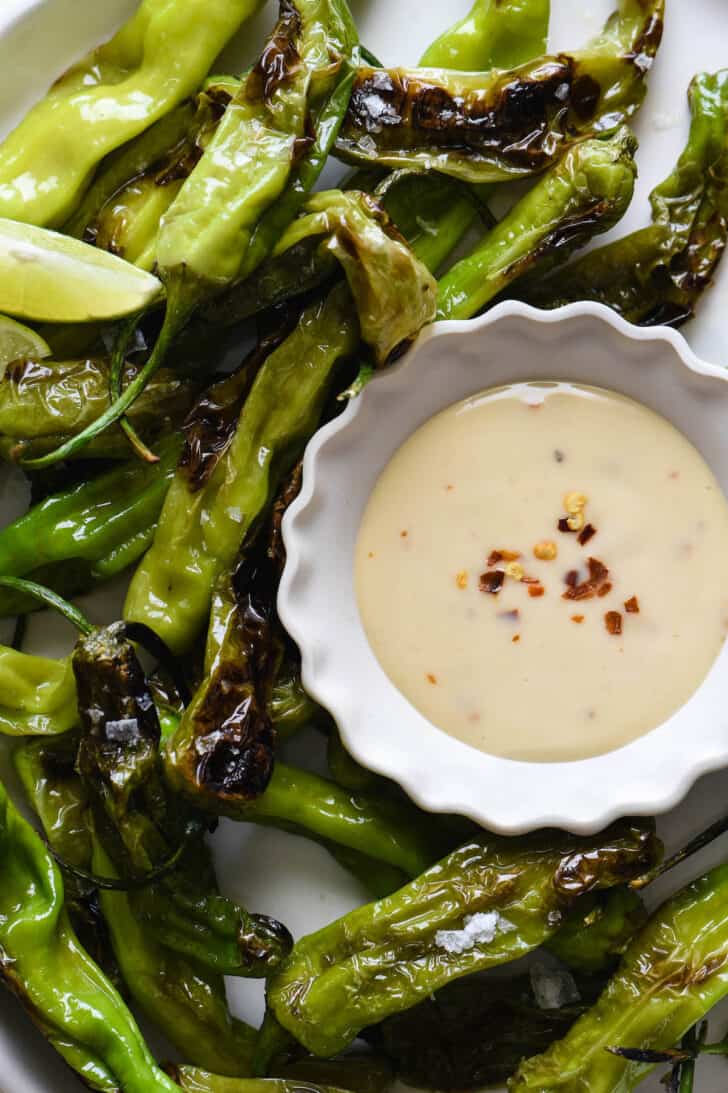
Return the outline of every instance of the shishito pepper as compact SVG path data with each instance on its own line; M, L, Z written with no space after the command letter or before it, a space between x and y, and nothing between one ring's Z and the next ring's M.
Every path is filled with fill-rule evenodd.
M37 834L15 809L4 787L0 788L0 976L20 1000L39 1029L66 1062L91 1088L107 1093L175 1093L178 1088L156 1065L135 1023L119 994L77 941L64 906L64 891L60 872Z
M6 646L0 646L0 734L13 736L52 735L64 732L77 724L76 690L72 667L69 660L57 660L27 654Z
M64 222L79 201L95 167L104 157L149 127L199 88L217 55L243 22L261 6L261 0L143 0L134 15L108 43L99 47L65 73L0 146L0 216L44 226L56 226Z
M110 367L104 358L83 358L78 360L58 361L19 360L8 366L0 381L0 451L6 458L15 461L51 450L94 420L109 404ZM181 426L198 390L196 385L164 368L152 381L130 412L131 421L142 436L151 440ZM120 429L115 428L98 437L82 451L84 458L129 458L129 445ZM132 379L136 369L130 365L125 369L125 379Z
M576 247L583 246L594 235L608 230L623 216L632 198L636 174L635 156L636 140L626 125L608 139L585 140L572 148L534 186L482 240L471 253L459 261L441 278L438 288L438 319L465 319L473 316L522 275L564 262Z
M358 328L348 288L342 284L322 302L307 307L291 335L269 356L257 374L234 431L203 486L192 489L183 468L174 478L151 548L132 579L125 607L125 618L150 625L175 652L189 648L207 622L215 583L232 569L247 534L271 500L281 476L291 467L317 426L336 363L358 346Z
M528 176L552 166L574 142L618 127L640 107L646 91L645 79L661 42L665 0L620 0L618 12L609 21L601 34L579 53L540 57L510 71L463 75L435 69L359 69L345 123L336 144L338 155L358 163L436 170L470 182L494 182Z
M420 61L422 67L486 72L494 68L507 69L520 64L545 50L550 13L550 0L474 0L473 6L466 16L443 34L427 49Z
M682 1037L728 994L728 866L722 865L669 899L633 940L621 964L594 1007L577 1022L566 1036L545 1053L522 1064L509 1087L516 1093L545 1093L554 1089L566 1093L630 1093L646 1076L653 1066L612 1053L616 1049L663 1051L678 1047Z
M181 436L172 434L160 441L160 461L153 466L134 460L47 498L0 532L0 575L30 576L69 595L115 576L139 558L148 546L174 472L182 442ZM34 609L36 605L22 596L4 589L0 593L0 614L10 615Z
M652 224L585 255L554 276L529 280L517 290L519 297L539 307L558 307L578 300L591 299L611 307L627 319L646 326L664 322L677 326L691 317L703 291L707 288L724 252L728 235L728 71L699 75L691 82L688 94L692 117L689 138L674 170L651 194Z
M652 828L622 823L592 838L577 838L550 831L522 841L486 836L473 839L394 895L359 909L298 942L286 963L268 982L268 1007L281 1026L314 1054L326 1056L342 1050L365 1027L412 1006L442 986L469 973L511 961L539 946L555 933L567 912L583 894L614 886L642 873L655 856L656 845Z
M353 75L352 60L358 47L356 30L345 0L280 0L280 18L260 57L227 108L207 148L164 217L156 245L157 269L166 289L166 317L153 351L136 378L122 389L121 381L113 383L114 402L92 425L52 453L28 463L36 468L59 461L123 417L166 358L172 341L200 305L233 282L250 274L271 250L317 180L346 109ZM317 134L311 139L307 127L313 120ZM123 354L123 338L117 346L117 359Z

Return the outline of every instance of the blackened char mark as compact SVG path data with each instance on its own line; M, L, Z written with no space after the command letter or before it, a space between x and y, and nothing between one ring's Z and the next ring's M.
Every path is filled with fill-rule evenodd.
M183 427L185 442L180 458L179 465L191 492L197 492L205 486L233 436L242 407L258 371L269 355L284 339L291 326L287 319L275 330L263 338L235 372L213 384L200 396L185 420Z
M547 60L526 74L507 74L489 91L454 96L444 85L397 70L365 70L355 84L342 137L343 146L357 144L360 132L380 137L382 148L422 144L422 134L426 134L430 146L457 149L474 157L489 152L518 167L543 168L553 159L559 139L576 129L572 121L582 123L595 115L602 95L599 85L591 76L580 72L572 57L561 55Z
M659 15L651 14L646 21L641 32L636 38L630 51L625 58L629 63L633 64L640 76L645 76L649 70L661 44L664 28L663 19Z
M269 106L276 91L287 83L301 68L301 60L297 47L297 43L301 33L301 18L295 4L288 0L281 0L279 10L278 22L258 61L248 77L246 85L246 97L252 101L263 101Z
M233 630L225 644L225 653L215 666L202 703L194 714L197 757L196 778L200 786L223 799L253 799L264 791L272 775L276 735L268 710L269 697L278 659L278 652L273 630L275 602L270 562L260 548L255 548L252 557L241 564L233 579L236 606L232 624Z
M300 492L303 466L299 463L284 482L273 506L269 525L261 530L249 553L238 566L232 578L235 607L230 637L210 680L204 700L195 715L196 750L198 758L195 776L199 785L222 799L250 800L264 792L272 774L277 736L269 714L270 696L281 654L276 607L276 592L285 557L281 533L281 522L288 507Z
M278 579L281 574L285 564L286 554L282 536L282 520L289 506L298 496L302 486L303 464L300 460L285 483L274 504L272 512L270 537L267 548L267 554Z

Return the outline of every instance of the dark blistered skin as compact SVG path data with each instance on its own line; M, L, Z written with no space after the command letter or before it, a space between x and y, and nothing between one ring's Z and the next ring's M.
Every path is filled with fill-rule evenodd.
M185 477L192 493L197 492L208 482L235 431L242 406L258 371L268 356L284 339L290 327L285 316L275 330L263 338L235 372L211 385L198 399L186 419L184 425L185 444L180 457L179 468Z
M262 101L270 105L277 90L283 86L301 69L301 58L296 44L300 37L302 29L301 17L294 3L289 0L280 0L280 12L278 22L249 77L246 84L246 97L252 101Z
M327 1056L344 1049L363 1028L406 1010L445 985L467 975L515 960L543 944L556 932L578 900L585 894L616 886L644 873L660 852L652 824L624 821L595 836L580 838L546 830L520 840L483 835L468 842L394 894L355 911L298 942L287 961L268 983L268 1005L278 1021L312 1053ZM458 940L469 916L482 915L476 940L461 947Z
M434 168L473 181L495 181L498 177L521 176L544 170L561 156L566 145L602 129L614 129L638 108L644 95L644 82L662 38L664 5L658 0L623 0L619 15L610 20L601 39L580 53L545 56L509 72L462 76L440 69L361 69L355 83L349 109L337 145L340 154L355 161Z
M273 685L281 659L281 644L275 606L278 583L285 560L281 529L283 515L301 488L301 468L297 466L284 484L274 504L268 528L259 535L248 556L243 559L232 577L229 590L223 598L224 635L206 678L184 716L169 748L177 778L181 778L188 793L201 796L209 808L217 803L253 800L266 790L272 774L277 737L270 710Z

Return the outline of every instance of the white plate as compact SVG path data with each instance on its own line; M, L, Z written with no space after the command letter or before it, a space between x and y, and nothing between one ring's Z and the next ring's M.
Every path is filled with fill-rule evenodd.
M214 843L225 890L252 908L278 915L297 936L319 927L363 900L363 891L314 844L276 832L223 822ZM642 139L638 194L618 234L646 222L648 190L670 170L685 138L688 116L684 90L697 69L717 69L727 63L728 13L724 0L668 0L666 39L651 79L650 96L636 126ZM7 130L70 62L108 35L135 8L134 0L0 0L0 133ZM351 0L364 42L387 63L414 63L428 42L470 6L467 0ZM0 994L0 1093L79 1093L81 1088L31 1026L14 1001ZM662 820L662 832L673 846L728 809L728 773L703 779L681 807ZM728 327L728 259L717 285L703 304L699 319L685 332L695 351L710 362L728 363L724 343ZM552 45L572 49L598 28L613 4L608 0L554 0ZM62 624L44 620L31 625L28 649L55 655L68 648L69 633ZM261 984L234 980L229 996L237 1014L257 1022L263 1009ZM254 52L275 11L273 3L244 33L240 48L231 51L229 65L240 64ZM717 1058L701 1064L698 1093L725 1093L727 1063ZM90 613L98 622L117 616L122 594L118 587L91 601ZM722 856L718 847L673 876L671 883L687 879ZM293 744L292 761L311 764L319 757L311 738ZM0 503L4 520L15 516L5 483L0 481ZM642 1087L646 1093L658 1093L660 1085L655 1078ZM667 890L664 884L651 895L661 897Z

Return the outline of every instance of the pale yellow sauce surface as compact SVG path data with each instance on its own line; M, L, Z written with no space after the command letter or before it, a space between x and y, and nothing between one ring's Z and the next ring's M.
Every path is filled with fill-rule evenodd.
M728 505L713 474L694 446L667 421L637 403L606 391L568 385L530 384L489 392L437 414L406 442L383 471L367 506L356 547L355 576L360 614L372 649L392 682L429 721L447 733L488 753L524 760L561 762L604 753L635 739L663 722L689 699L709 671L728 632ZM571 522L592 526L597 532L582 546L575 531L558 531L568 493L583 495ZM571 586L584 584L590 557L607 567L581 599L564 599ZM508 565L507 558L487 564L493 550L520 554L512 576L492 577ZM538 543L540 554L557 552L554 560L541 560L533 553ZM481 586L500 583L500 592L483 591ZM519 581L519 567L536 585Z

